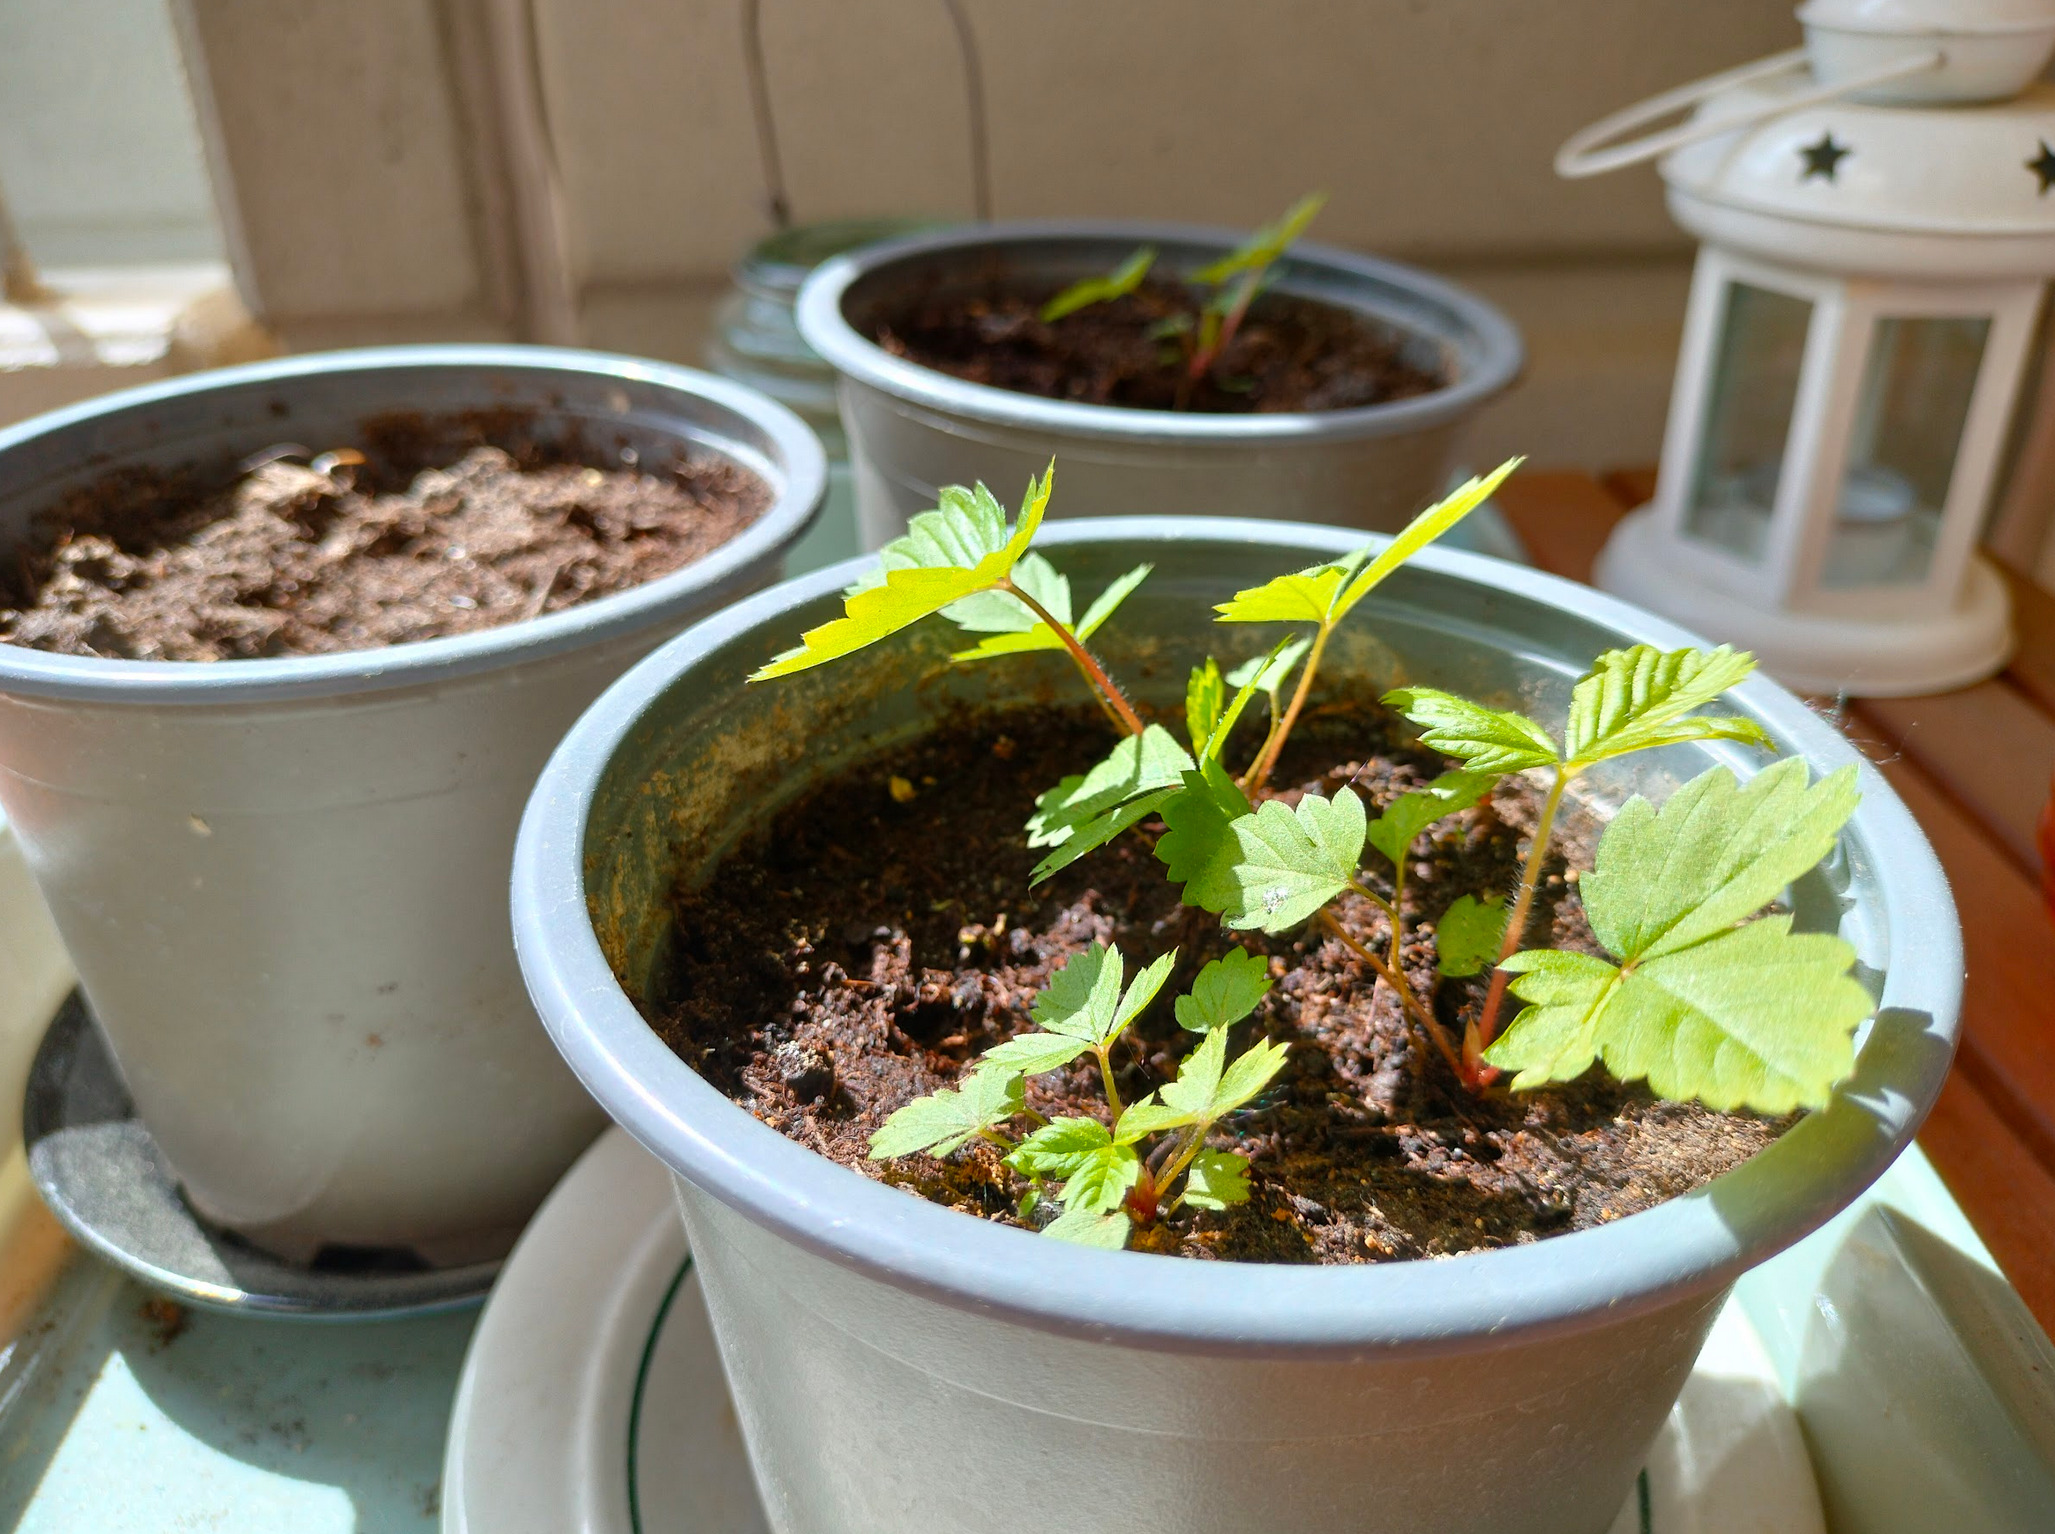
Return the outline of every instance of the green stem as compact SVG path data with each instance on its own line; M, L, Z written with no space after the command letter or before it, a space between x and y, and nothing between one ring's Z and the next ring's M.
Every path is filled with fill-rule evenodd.
M1144 725L1112 679L1065 624L1056 619L1046 607L1008 578L1003 580L998 588L1017 598L1059 638L1098 695L1102 705L1118 725L1136 736L1144 733Z
M1107 1046L1097 1045L1094 1050L1101 1068L1104 1090L1116 1123L1124 1110L1114 1079L1113 1070L1110 1061L1110 1050Z
M1245 793L1251 797L1264 786L1305 704L1332 628L1324 620L1303 665L1299 680L1280 726L1272 734L1241 785Z
M1395 972L1400 971L1402 962L1403 919L1402 915L1406 869L1410 848L1401 849L1401 857L1396 861L1393 896L1388 910L1390 927L1389 964Z
M1512 910L1509 914L1498 963L1502 964L1520 950L1523 943L1541 873L1548 851L1554 822L1566 787L1577 772L1576 766L1557 766L1553 781L1537 823ZM1479 1054L1493 1042L1509 979L1507 971L1495 967L1483 1012L1474 1026L1474 1044L1466 1039L1466 1054Z

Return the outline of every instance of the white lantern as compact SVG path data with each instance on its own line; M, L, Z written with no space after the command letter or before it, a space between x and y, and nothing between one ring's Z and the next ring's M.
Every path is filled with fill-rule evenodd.
M1598 584L1710 635L1752 649L1771 673L1800 689L1885 695L1937 691L1990 675L2010 651L2007 590L1976 547L2046 284L2055 271L2055 88L2030 83L2055 51L2055 0L1815 0L1799 8L1808 46L1667 94L1588 129L1565 146L1558 170L1581 176L1669 151L1660 166L1673 216L1701 240L1655 498L1620 524L1598 563ZM1698 108L1686 125L1613 150L1591 146L1690 104Z

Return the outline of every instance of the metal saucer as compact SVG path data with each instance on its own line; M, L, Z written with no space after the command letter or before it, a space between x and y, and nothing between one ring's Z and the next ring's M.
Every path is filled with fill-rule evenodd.
M103 1038L76 990L52 1020L30 1068L22 1128L32 1178L51 1211L79 1243L149 1287L185 1303L232 1314L302 1319L376 1320L458 1309L481 1303L500 1271L500 1261L430 1269L410 1253L325 1252L309 1266L285 1261L205 1222L189 1207L159 1148L137 1116Z

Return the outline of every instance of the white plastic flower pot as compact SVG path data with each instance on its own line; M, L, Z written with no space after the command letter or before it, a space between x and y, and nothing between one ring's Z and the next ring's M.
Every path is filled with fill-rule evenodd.
M870 246L823 263L801 289L796 319L807 343L836 369L863 545L874 550L902 532L910 516L935 504L938 487L982 479L1008 496L1056 457L1062 466L1059 516L1153 513L1319 520L1393 532L1448 487L1465 421L1518 376L1524 351L1513 323L1485 300L1414 268L1315 244L1297 244L1277 268L1277 291L1329 304L1392 328L1415 363L1442 371L1446 384L1422 395L1354 409L1228 415L1147 410L1059 401L969 382L891 354L868 337L873 322L910 296L984 279L994 268L1027 285L1054 288L1112 269L1143 243L1158 247L1161 270L1187 272L1221 256L1246 236L1228 230L1125 221L1025 222L966 226Z
M780 586L702 623L635 668L577 723L542 775L524 821L514 867L515 940L536 1006L569 1062L609 1113L669 1166L769 1518L778 1534L1421 1534L1594 1534L1610 1525L1734 1278L1845 1208L1906 1146L1942 1084L1955 1041L1962 972L1957 921L1942 872L1916 825L1876 772L1788 692L1756 678L1732 702L1820 772L1856 763L1865 797L1834 856L1792 891L1799 926L1844 934L1882 1000L1850 1082L1760 1155L1696 1192L1609 1225L1450 1260L1347 1266L1246 1265L1083 1249L945 1209L836 1165L776 1133L712 1088L665 1045L637 1010L665 975L672 881L707 878L744 828L874 751L941 726L960 705L1083 697L1059 659L948 669L946 625L924 624L821 669L745 688L749 671L839 610L856 562ZM1689 644L1687 633L1589 589L1477 556L1430 550L1368 597L1329 650L1330 674L1437 685L1560 719L1573 680L1600 650L1627 643ZM1188 666L1236 637L1210 623L1211 605L1240 588L1353 548L1355 535L1302 525L1133 518L1048 526L1038 543L1085 590L1147 558L1156 569L1094 646L1150 703L1176 708ZM1638 755L1593 786L1661 795L1715 759L1752 771L1755 752L1714 744Z
M356 441L359 421L391 412L517 411L537 439L577 432L602 452L632 447L651 465L684 450L724 454L764 478L775 499L758 522L699 562L641 587L556 614L468 635L337 655L195 664L91 659L0 645L0 799L143 1118L199 1212L286 1256L307 1257L324 1245L413 1248L432 1261L474 1260L501 1251L602 1121L535 1024L511 950L503 888L520 808L549 750L580 711L639 657L694 619L772 580L824 493L823 453L797 417L743 388L688 370L596 354L510 347L421 347L312 356L212 373L114 395L0 432L0 531L11 541L54 497L128 466L226 465L287 436L324 448Z

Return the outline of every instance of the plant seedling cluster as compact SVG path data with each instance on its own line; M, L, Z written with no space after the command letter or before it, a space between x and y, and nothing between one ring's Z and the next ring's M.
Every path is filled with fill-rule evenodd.
M957 664L1038 651L1067 652L1121 738L1102 760L1040 794L1026 828L1038 882L1153 816L1163 826L1153 851L1186 904L1217 915L1227 930L1282 934L1312 923L1358 958L1468 1091L1525 1090L1577 1077L1596 1063L1667 1098L1777 1114L1820 1105L1853 1067L1853 1033L1874 1003L1852 974L1854 951L1835 935L1791 932L1791 916L1765 910L1830 851L1858 800L1851 767L1812 783L1801 759L1780 760L1744 781L1716 766L1679 788L1659 809L1636 795L1608 823L1578 887L1591 930L1611 957L1525 945L1554 825L1570 783L1601 761L1694 740L1772 747L1752 719L1700 712L1753 671L1752 658L1727 648L1606 651L1574 687L1560 738L1534 719L1421 685L1397 688L1383 699L1458 767L1373 809L1350 787L1287 801L1266 791L1338 627L1381 582L1485 500L1517 465L1516 459L1425 511L1393 540L1247 588L1215 609L1218 623L1289 626L1269 650L1226 672L1211 657L1188 677L1183 737L1142 717L1086 643L1151 572L1144 564L1113 581L1074 622L1070 581L1030 547L1048 504L1055 467L1030 484L1016 523L984 487L950 487L844 596L844 615L812 630L750 678L765 681L839 658L938 612L976 639ZM986 1051L957 1085L901 1106L872 1137L872 1158L950 1154L975 1138L995 1144L1027 1185L1020 1214L1049 1236L1107 1248L1180 1207L1220 1209L1248 1198L1247 1160L1207 1140L1260 1095L1286 1063L1288 1043L1259 1038L1236 1052L1228 1040L1272 986L1267 960L1239 946L1205 965L1173 1006L1176 1022L1200 1037L1169 1080L1131 1102L1118 1091L1113 1054L1174 971L1175 949L1130 974L1120 949L1095 945L1057 970L1030 1009L1035 1028ZM1437 971L1451 977L1493 971L1484 1005L1458 1042L1400 965L1406 935L1425 926L1407 902L1407 876L1419 840L1516 773L1534 775L1546 792L1516 886L1507 898L1460 897L1432 925ZM1098 1065L1107 1115L1046 1118L1026 1103L1025 1082L1089 1057ZM1362 899L1383 918L1384 941L1361 942L1335 914L1347 899ZM1237 773L1228 750L1259 696L1265 702L1263 737ZM1498 1027L1508 994L1524 1005L1509 1027Z
M1236 336L1253 302L1271 278L1274 267L1324 207L1327 194L1316 192L1303 197L1277 220L1262 227L1226 255L1192 273L1188 281L1212 289L1191 311L1167 316L1152 327L1148 337L1165 347L1165 364L1184 366L1177 403L1180 408L1188 401L1191 388L1206 376ZM1141 246L1110 273L1083 278L1059 292L1042 306L1038 317L1048 325L1093 305L1112 301L1135 292L1150 274L1158 254L1153 246Z

